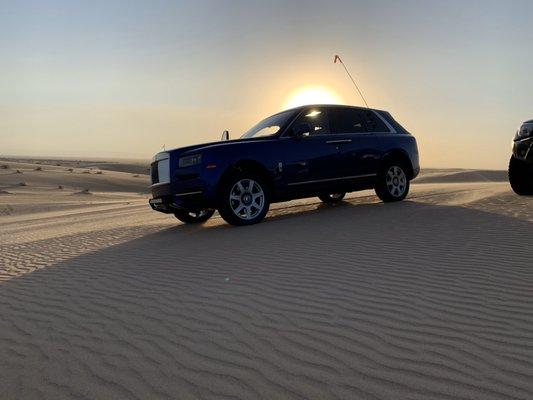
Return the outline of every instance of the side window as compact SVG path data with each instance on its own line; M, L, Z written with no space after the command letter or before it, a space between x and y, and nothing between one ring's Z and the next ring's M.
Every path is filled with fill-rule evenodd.
M358 109L348 108L337 108L332 113L332 133L358 133L365 132L366 130L363 119L362 113Z
M318 135L326 134L330 133L329 124L328 114L326 109L316 108L311 108L304 111L293 124L292 127L297 127L303 124L309 125L310 132L303 135L305 136Z
M368 132L390 132L389 128L385 124L373 111L369 110L362 110L364 121Z

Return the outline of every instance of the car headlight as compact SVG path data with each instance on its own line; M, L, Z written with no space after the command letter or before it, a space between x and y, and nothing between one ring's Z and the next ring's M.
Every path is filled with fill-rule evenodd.
M525 123L521 126L521 127L517 132L515 136L515 141L527 138L533 136L533 124L529 121Z
M195 154L197 155L192 155L179 158L179 167L181 168L193 166L201 163L202 159L202 158L201 154Z

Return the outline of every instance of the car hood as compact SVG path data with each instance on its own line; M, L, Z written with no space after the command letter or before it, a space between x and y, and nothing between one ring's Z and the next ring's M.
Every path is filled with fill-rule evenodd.
M167 150L164 152L182 155L194 154L194 153L211 149L245 144L263 142L270 142L276 139L270 138L259 138L255 139L251 138L252 139L235 139L224 141L219 141L211 142L189 146Z

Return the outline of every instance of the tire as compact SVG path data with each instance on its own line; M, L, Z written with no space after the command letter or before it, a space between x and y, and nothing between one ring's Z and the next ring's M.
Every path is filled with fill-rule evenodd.
M385 163L385 164L378 174L375 189L376 195L384 202L389 202L400 201L406 198L410 188L410 182L408 178L407 168L403 162L392 160Z
M269 209L270 203L270 190L264 179L257 174L244 172L233 176L225 181L221 189L219 203L219 213L226 222L232 225L238 226L251 225L260 222L266 215Z
M509 163L508 174L510 184L512 189L516 194L521 195L533 195L533 166L526 163L512 156Z
M195 223L201 223L205 222L212 217L215 211L214 209L206 209L202 210L195 211L183 210L179 210L174 213L175 217L182 222L190 224Z
M318 196L320 200L326 204L331 205L336 204L342 201L344 198L346 194L345 192L340 192L342 193L334 193L322 195Z

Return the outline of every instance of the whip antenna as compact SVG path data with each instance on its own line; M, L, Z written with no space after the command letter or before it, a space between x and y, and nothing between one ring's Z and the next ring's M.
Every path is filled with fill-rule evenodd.
M367 108L369 108L369 107L361 91L350 73L342 60L339 55L335 55L334 60L335 65L337 62L338 61L341 63L349 77L357 90L359 94Z

